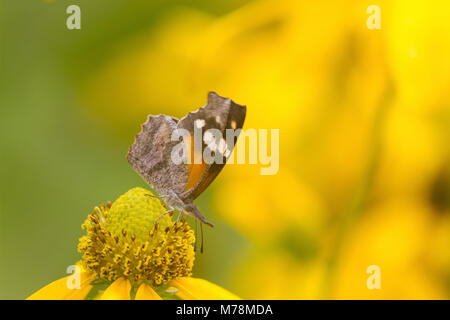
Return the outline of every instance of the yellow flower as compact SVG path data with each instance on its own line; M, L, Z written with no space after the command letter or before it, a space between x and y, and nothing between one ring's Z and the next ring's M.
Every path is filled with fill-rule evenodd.
M88 217L82 226L87 234L80 238L78 251L83 254L82 260L77 264L81 271L79 289L68 285L72 275L53 282L32 295L27 299L77 299L126 300L130 299L143 300L180 299L217 299L230 300L239 298L226 290L205 280L191 277L192 268L195 256L194 247L195 235L184 219L175 224L169 215L161 215L167 210L151 192L141 188L134 188L118 198L113 204L97 207Z

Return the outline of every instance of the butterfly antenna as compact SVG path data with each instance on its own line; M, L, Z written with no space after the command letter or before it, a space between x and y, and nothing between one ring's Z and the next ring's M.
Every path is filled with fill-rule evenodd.
M193 219L195 220L195 239L194 248L194 252L196 252L197 246L197 240L198 242L197 237L197 219Z
M201 239L201 253L203 253L204 249L204 245L203 247L204 243L203 229L203 225L204 224L200 223Z

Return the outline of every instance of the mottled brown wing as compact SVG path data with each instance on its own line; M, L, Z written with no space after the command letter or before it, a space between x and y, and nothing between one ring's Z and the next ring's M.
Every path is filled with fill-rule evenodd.
M178 122L178 128L186 129L190 132L192 140L190 146L192 151L190 164L188 164L188 178L185 190L181 197L184 201L186 199L193 200L201 194L215 178L225 165L228 158L231 153L232 149L222 154L222 163L216 163L208 164L202 159L201 163L196 164L193 160L197 153L209 148L202 135L202 150L195 150L193 141L194 133L194 126L199 123L202 125L203 135L209 129L218 129L224 138L226 137L226 129L242 129L246 114L246 107L235 103L230 99L222 97L211 91L208 95L208 101L206 105L194 112L190 113ZM237 139L237 135L231 145L234 146Z
M177 165L171 159L171 154L172 150L180 141L171 141L172 132L177 129L178 119L164 115L157 116L149 116L145 124L143 124L141 132L137 135L134 143L130 148L127 158L129 163L142 178L157 192L161 195L165 195L170 194L169 190L173 190L177 194L184 191L188 180L188 172L185 164Z

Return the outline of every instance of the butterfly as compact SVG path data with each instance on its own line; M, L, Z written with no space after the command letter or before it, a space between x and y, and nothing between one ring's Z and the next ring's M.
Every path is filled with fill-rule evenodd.
M149 115L147 121L143 124L141 132L136 136L135 141L131 146L127 156L128 161L134 169L159 195L169 208L163 215L177 210L180 214L179 218L183 214L194 217L209 226L213 227L212 223L208 222L193 202L213 181L225 165L233 149L243 125L246 114L246 107L238 104L213 92L209 92L207 104L199 109L189 113L180 120L170 116L162 114L155 116ZM174 161L175 150L180 149L180 140L172 138L176 136L182 136L181 153L182 161ZM235 133L230 142L223 139L230 129ZM215 161L209 160L207 156L213 157ZM198 136L201 140L195 140Z

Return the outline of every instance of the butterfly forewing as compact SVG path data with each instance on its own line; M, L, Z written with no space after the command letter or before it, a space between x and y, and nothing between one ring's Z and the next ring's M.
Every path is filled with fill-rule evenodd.
M189 114L178 122L178 127L188 130L190 134L187 145L187 147L190 151L190 160L188 166L188 178L185 191L182 197L186 199L193 200L199 196L215 178L224 166L231 153L244 122L246 113L246 107L239 105L228 99L211 92L208 96L208 101L207 105ZM237 130L232 136L232 141L226 141L226 129ZM201 129L200 141L194 141L197 137L194 130ZM205 160L205 155L210 157Z

